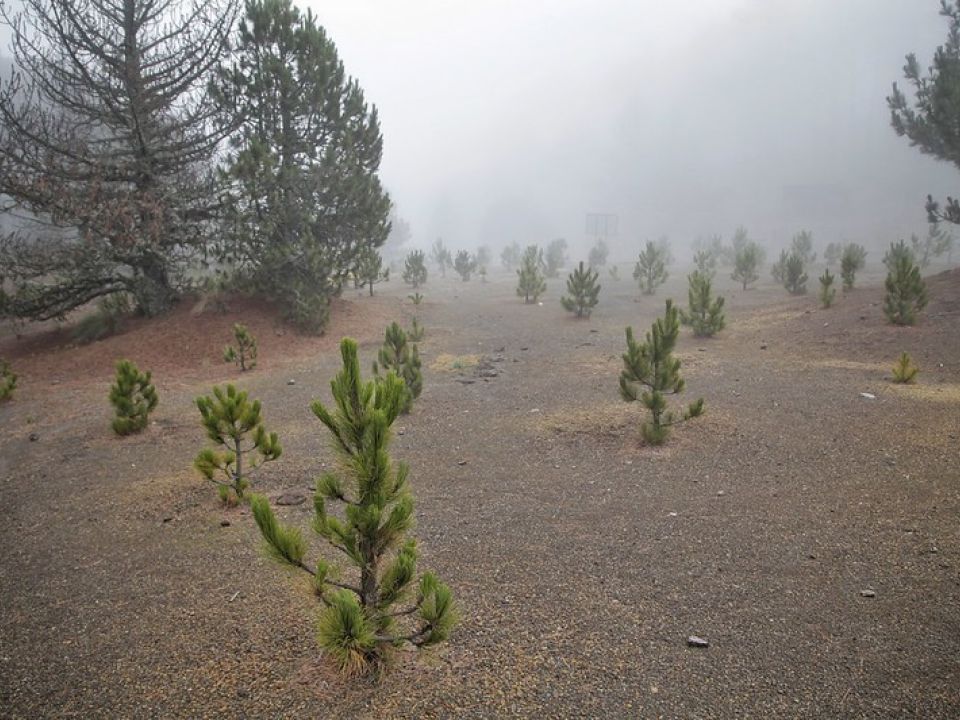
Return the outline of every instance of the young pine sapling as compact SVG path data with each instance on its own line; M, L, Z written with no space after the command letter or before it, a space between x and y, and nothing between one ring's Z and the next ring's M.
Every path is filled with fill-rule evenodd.
M576 313L577 317L589 317L593 309L598 303L598 297L601 287L598 281L598 271L585 267L584 262L580 261L579 266L568 276L567 289L569 296L561 297L561 304L568 311Z
M518 277L518 285L516 291L517 295L524 298L525 303L529 304L537 301L540 296L546 291L546 283L541 268L543 264L542 252L535 244L526 248L521 259L520 268L516 270Z
M681 362L672 355L679 332L679 315L671 300L667 300L665 315L655 321L644 342L637 342L634 337L632 327L626 327L627 352L623 354L624 367L620 376L620 387L621 397L628 402L640 401L651 413L651 420L642 424L641 433L645 441L652 445L660 445L666 440L671 426L702 414L704 410L703 398L692 403L678 416L667 409L665 395L682 393L685 384L679 373Z
M914 325L917 313L925 308L928 303L927 291L918 266L914 261L912 253L907 248L906 252L899 251L898 246L891 246L888 265L889 271L885 282L886 292L884 303L884 312L891 323L898 325Z
M237 390L231 383L224 389L214 386L212 396L200 396L196 400L208 438L223 449L217 450L206 448L199 453L194 462L194 467L208 480L217 486L220 499L225 505L235 505L244 498L244 494L249 485L249 475L264 464L280 457L282 450L276 433L268 433L263 424L260 401L248 401L247 392Z
M417 551L415 539L405 537L413 525L413 500L407 485L409 470L404 463L393 464L389 454L390 430L405 400L405 383L392 372L374 382L362 382L355 341L345 337L340 346L344 367L331 383L336 409L329 409L316 400L311 409L332 434L333 448L339 459L339 474L326 473L318 480L314 502L313 531L335 549L344 554L359 576L357 582L341 581L335 568L322 557L312 567L305 562L307 545L298 528L280 525L264 496L254 496L251 502L254 518L274 559L309 574L318 600L323 605L318 624L318 641L346 674L362 674L382 668L397 648L408 643L420 649L446 640L457 621L457 610L449 588L428 572L415 584ZM343 504L342 518L328 513L328 503Z
M833 286L836 277L830 273L829 269L825 269L823 274L819 278L820 285L819 298L823 308L830 308L835 300L836 294L836 290Z
M666 268L667 250L661 245L648 241L645 248L640 254L634 270L633 276L638 282L644 294L653 295L656 288L666 282L668 275Z
M425 256L423 250L414 250L407 255L402 276L405 283L412 285L415 289L427 282L427 269L425 263Z
M841 273L843 292L851 291L854 287L856 273L865 266L865 260L867 253L864 247L855 243L848 243L843 249L840 260L841 264Z
M127 360L119 360L116 365L116 375L115 382L110 388L109 399L115 410L115 416L112 422L112 428L116 434L123 436L141 431L147 426L149 413L156 407L158 400L156 390L151 381L151 372L141 373L133 363Z
M6 360L0 359L0 402L11 399L17 384L17 376L13 371L10 365Z
M723 297L713 297L710 277L697 270L688 276L689 287L688 294L689 311L680 313L682 323L691 326L696 337L710 337L725 327L725 319L723 311L725 301Z
M225 347L223 356L225 362L234 362L242 371L251 370L256 366L258 350L256 339L243 324L238 323L233 325L233 333L236 347L229 345Z
M910 384L914 383L919 372L919 368L914 364L911 357L907 352L903 352L899 357L897 362L894 366L892 371L893 375L893 382L901 384Z
M398 323L394 322L386 329L384 342L378 354L378 361L373 362L373 373L379 377L381 369L385 372L392 372L404 381L407 392L401 405L400 412L406 415L412 409L413 401L420 396L422 389L422 379L421 362L417 345L408 343L407 335Z

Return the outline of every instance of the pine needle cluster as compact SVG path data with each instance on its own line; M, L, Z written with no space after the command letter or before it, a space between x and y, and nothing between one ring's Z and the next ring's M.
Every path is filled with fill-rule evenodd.
M903 352L898 359L892 370L893 376L893 382L901 384L910 384L914 383L919 372L919 368L914 364L911 357L907 352Z
M568 276L567 285L568 296L561 297L561 304L567 311L574 312L580 318L590 316L593 308L598 304L598 297L601 286L598 282L598 271L592 270L581 261L578 267Z
M688 297L689 311L680 311L682 324L691 326L696 337L710 337L725 328L725 319L723 310L725 301L724 297L713 297L710 277L698 270L688 275Z
M234 362L242 371L251 370L256 367L258 350L256 339L243 324L238 323L233 325L233 333L236 346L226 345L223 355L225 362Z
M417 344L408 343L407 333L394 321L385 332L384 342L378 354L378 361L373 362L373 373L379 377L381 370L387 373L392 372L403 380L406 390L400 412L406 415L412 409L413 401L421 395L423 382L421 369L422 365Z
M854 243L848 243L843 249L840 260L841 262L841 273L843 288L845 292L853 289L854 286L856 273L864 267L867 251L861 245Z
M651 420L642 424L641 433L645 441L652 445L660 445L667 439L670 427L682 421L701 415L705 409L702 397L690 404L679 416L668 410L665 395L678 394L684 390L685 383L679 373L681 362L672 355L679 333L679 315L671 300L667 300L665 314L655 321L644 342L636 342L632 327L626 327L627 352L623 354L624 367L620 376L620 387L621 397L628 402L640 401L650 412Z
M195 468L208 480L217 486L219 496L224 504L233 505L244 499L244 494L249 485L249 475L264 464L280 457L282 450L276 433L268 433L263 424L260 401L249 401L247 392L237 390L231 383L224 389L213 387L213 396L200 396L196 400L208 438L223 449L217 450L206 448L200 452L194 462Z
M311 409L330 432L338 459L338 472L327 472L318 479L314 503L313 532L346 557L359 576L355 582L341 580L338 568L321 557L314 566L306 563L307 543L298 528L280 525L265 497L253 495L251 508L270 555L277 561L310 574L315 595L323 606L318 622L318 641L346 674L364 674L382 667L397 647L408 644L421 648L445 641L457 621L457 610L449 588L429 572L416 581L417 546L415 540L406 537L413 525L413 500L408 488L409 467L402 463L394 464L389 456L390 430L405 401L406 384L392 371L374 381L363 382L360 373L356 342L346 337L341 344L343 367L331 384L336 407L328 408L316 400ZM330 514L328 504L343 506L342 516Z
M149 371L142 373L130 360L119 360L116 365L116 374L115 383L110 387L109 400L115 410L115 417L111 425L116 434L123 436L141 431L147 426L149 413L157 406L158 398L155 388L151 382L151 375Z

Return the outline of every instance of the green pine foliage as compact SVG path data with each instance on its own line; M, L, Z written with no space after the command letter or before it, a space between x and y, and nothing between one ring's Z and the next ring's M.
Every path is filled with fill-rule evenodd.
M383 268L383 259L380 253L376 248L368 247L362 252L355 272L360 287L367 286L369 290L369 295L374 296L374 285L389 281L389 268Z
M415 293L408 295L408 297L414 305L414 306L419 307L422 302L424 298L423 294L419 293L420 292L415 292Z
M666 396L683 392L685 384L679 372L681 364L672 354L678 337L680 324L678 311L671 300L667 300L665 314L655 321L644 342L636 342L632 327L626 327L627 352L623 354L624 367L620 376L620 387L621 397L628 402L640 401L650 412L651 420L642 424L641 431L644 440L651 445L661 445L667 438L671 427L679 422L701 415L705 409L702 397L690 404L679 416L667 409Z
M890 322L897 325L911 325L915 323L917 314L925 308L928 303L926 286L921 276L919 265L914 262L912 252L907 248L903 252L904 244L902 240L898 245L891 245L891 250L885 261L889 269L888 275L885 282L886 292L884 303L884 312Z
M544 259L546 264L545 273L548 278L556 278L561 268L566 264L567 258L566 253L568 246L567 241L561 237L550 242L547 248Z
M907 352L903 352L898 359L897 363L893 366L893 382L901 384L910 384L914 383L919 372L919 368L914 364L911 357Z
M242 371L251 370L256 367L258 350L256 339L243 324L238 323L233 325L234 345L226 345L223 355L225 362L234 362Z
M595 244L590 250L588 256L588 264L590 268L595 269L602 267L607 263L609 254L609 245L602 239L598 239Z
M576 313L577 317L590 317L593 308L598 304L598 297L601 287L598 281L598 271L587 268L582 260L577 268L569 276L567 282L567 289L569 296L561 297L561 304L568 311Z
M799 256L802 260L804 265L812 264L816 259L816 254L813 250L813 236L810 231L802 230L792 238L790 253L792 255Z
M307 543L298 529L279 524L266 498L254 495L250 504L270 555L276 560L311 575L314 594L322 605L317 634L319 643L345 674L363 674L383 668L397 648L407 644L420 648L446 641L457 620L457 610L450 589L429 572L416 581L417 543L407 535L413 526L413 500L408 487L409 468L403 463L394 464L389 453L392 426L405 402L406 386L392 371L375 381L365 382L361 379L356 342L346 337L341 344L343 368L331 384L336 408L328 408L316 400L311 409L332 435L332 446L339 459L339 473L324 473L317 482L312 530L354 567L356 580L342 579L338 568L322 556L314 565L306 564ZM330 504L342 505L344 513L335 515L327 511Z
M783 284L790 294L797 295L802 295L807 293L806 284L808 277L805 271L805 261L803 256L796 252L792 252L786 259L783 272Z
M5 359L0 359L0 402L12 399L13 393L17 385L17 376L13 371L9 363Z
M500 258L502 266L508 270L516 269L520 264L522 257L522 252L520 246L514 241L502 249Z
M403 414L409 413L415 399L419 397L422 391L422 365L417 345L408 342L408 336L398 323L394 322L386 329L384 342L378 354L378 361L373 362L373 373L379 377L381 370L385 372L391 372L403 380L407 391L400 409Z
M819 278L820 285L819 298L823 308L830 308L834 302L836 295L836 289L833 287L835 276L830 273L829 269L825 269L824 273Z
M155 408L158 402L158 397L149 371L142 373L130 360L119 360L116 365L116 375L115 382L110 388L109 399L115 410L115 417L111 425L116 434L123 436L141 431L147 426L149 413Z
M867 251L861 245L854 243L850 243L843 247L841 258L841 274L844 291L848 291L854 288L856 273L862 269L865 265Z
M307 332L322 333L328 321L330 305L351 273L355 273L362 255L383 245L389 236L391 202L378 177L383 148L378 111L366 98L358 81L347 74L334 42L312 12L301 12L290 0L249 0L230 47L231 55L219 68L209 89L234 128L226 158L222 261L235 269L239 286L250 287L276 301L290 321Z
M828 265L831 266L837 263L842 256L843 248L841 244L837 242L830 242L827 246L824 252L824 257Z
M263 424L260 401L249 401L247 392L238 390L231 383L224 389L214 386L212 396L199 396L195 402L201 414L201 421L210 440L218 445L220 449L206 448L199 453L194 462L194 467L209 481L216 485L223 504L234 505L244 499L250 475L264 464L280 457L282 450L276 433L268 433Z
M407 334L408 339L412 342L417 343L423 339L425 335L425 330L416 317L412 319L411 327Z
M441 277L445 277L446 269L453 266L453 261L451 253L445 246L441 238L438 237L431 248L431 258L437 265L440 271Z
M902 258L913 262L915 258L911 246L907 245L905 241L902 239L895 243L891 243L889 250L884 254L883 262L889 272L895 268Z
M520 268L516 270L518 277L518 285L516 291L517 295L524 298L525 303L535 303L546 290L546 282L541 269L544 263L542 251L535 245L531 245L526 248L521 259Z
M759 245L751 240L739 245L734 254L734 268L731 278L741 284L744 291L749 285L759 279L759 268L763 258L763 251Z
M725 326L725 319L723 310L725 301L723 297L713 297L710 276L696 270L688 276L689 287L688 292L689 310L685 312L681 311L681 320L683 324L691 326L696 337L709 337L722 330Z
M715 276L717 264L717 257L708 249L701 249L696 251L693 260L695 268L700 274L705 276L712 280Z
M781 285L784 283L786 274L786 267L789 257L789 253L785 250L782 249L778 260L773 263L771 267L771 275L776 282Z
M402 275L404 282L411 285L416 288L426 283L427 279L427 268L425 262L425 253L421 250L413 250L406 256L404 269Z
M666 268L667 256L667 250L664 246L648 241L644 250L640 253L638 262L636 263L633 275L634 279L638 281L640 287L644 294L652 295L660 285L666 282L668 275Z
M454 261L454 268L464 282L469 281L471 274L476 270L477 262L475 258L466 250L459 250Z
M949 232L940 227L939 223L930 223L926 236L922 239L915 234L911 236L911 249L921 269L926 269L934 258L938 258L952 248L953 238Z

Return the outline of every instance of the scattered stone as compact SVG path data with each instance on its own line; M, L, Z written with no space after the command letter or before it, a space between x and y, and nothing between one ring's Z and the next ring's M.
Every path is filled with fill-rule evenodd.
M304 495L299 493L290 492L288 493L284 493L275 499L275 504L279 506L290 506L302 504L306 499Z
M860 596L867 598L876 598L876 592L871 589L864 589L860 591Z
M220 526L223 527L227 527L231 526L231 521L227 519L222 519L220 522Z
M866 315L860 315L859 318L861 321L866 320Z
M677 517L679 513L675 512L669 512L668 515L668 517Z
M720 490L717 492L717 496L723 496L725 495L725 491L724 490Z
M525 346L520 348L521 351L527 351L529 348Z
M541 412L539 408L534 408L530 410L530 413L539 413Z
M874 394L866 392L861 392L859 397L870 400L874 400L877 398Z
M708 640L694 635L692 635L687 637L687 644L689 647L704 648L708 648L710 644Z
M456 381L462 384L466 385L473 384L475 383L475 379L471 378L457 378Z
M167 523L171 522L174 518L172 515L167 515L162 518L162 523Z
M39 436L37 433L33 432L29 434L29 441L31 442L35 442L39 440Z
M399 428L397 431L397 435L400 436L406 435L405 434L405 429L403 428Z
M290 379L287 381L287 385L292 386L296 384L296 382L294 379Z
M600 331L596 329L590 329L589 332L592 333L597 333Z
M698 350L698 352L706 352L706 348L704 347L700 347L696 350Z
M764 343L760 345L760 349L763 350L767 350L768 346L766 343Z
M462 459L457 461L457 465L460 466L465 466L467 463L467 461Z

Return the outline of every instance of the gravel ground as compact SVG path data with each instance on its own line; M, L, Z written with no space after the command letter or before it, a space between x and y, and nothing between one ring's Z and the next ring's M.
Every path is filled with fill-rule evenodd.
M697 340L684 331L678 347L688 385L686 400L705 397L707 415L680 427L663 448L644 447L639 436L640 407L623 404L616 393L625 324L645 332L668 296L685 299L685 281L680 272L654 298L638 298L632 282L607 280L593 318L577 321L559 307L561 280L552 280L543 305L522 305L505 273L486 283L430 279L419 315L426 327L424 393L394 441L394 456L411 464L422 562L452 585L463 619L448 645L418 656L405 653L383 678L349 682L332 672L314 643L315 606L301 580L263 557L252 520L243 509L223 510L190 465L205 440L190 400L217 382L236 381L263 401L268 428L280 432L285 454L256 480L268 495L307 491L331 453L309 400L328 397L341 334L354 335L370 360L386 322L413 316L406 289L390 282L376 298L345 298L326 338L299 338L253 302L235 302L225 315L182 308L164 320L135 323L122 335L80 348L65 347L63 332L0 341L22 378L16 399L0 407L0 608L0 717L610 718L957 718L960 707L960 272L930 277L931 306L914 328L893 328L882 320L880 284L853 291L828 311L767 284L744 293L725 280L729 328L712 340ZM162 401L148 430L138 437L112 438L106 396L113 360L126 355L154 371ZM261 340L261 365L241 377L218 360L231 323L244 320ZM909 350L922 370L916 386L893 386L889 370L900 351ZM286 520L308 525L310 503L278 509ZM483 378L468 361L484 357L497 375ZM690 634L708 639L707 649L687 647Z

